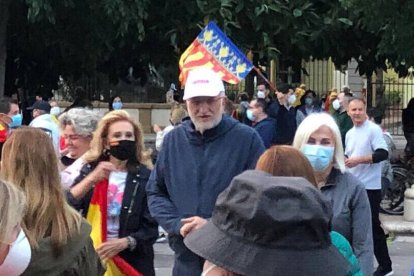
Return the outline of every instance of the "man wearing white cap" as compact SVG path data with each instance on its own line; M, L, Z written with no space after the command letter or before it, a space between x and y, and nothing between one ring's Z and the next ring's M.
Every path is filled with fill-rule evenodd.
M211 215L217 197L230 183L233 177L248 169L254 168L257 160L265 149L260 137L254 130L223 114L224 86L222 80L214 71L202 68L190 71L185 87L183 98L186 102L189 118L176 128L166 135L163 146L154 169L147 184L148 202L150 213L168 233L170 246L175 251L175 260L173 275L201 275L204 260L190 251L183 243L183 239L188 233L201 227Z

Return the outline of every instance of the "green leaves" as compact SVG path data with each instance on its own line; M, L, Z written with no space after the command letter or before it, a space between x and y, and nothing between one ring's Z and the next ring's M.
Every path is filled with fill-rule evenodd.
M302 16L302 11L299 9L294 9L293 12L293 16L297 18L298 17Z

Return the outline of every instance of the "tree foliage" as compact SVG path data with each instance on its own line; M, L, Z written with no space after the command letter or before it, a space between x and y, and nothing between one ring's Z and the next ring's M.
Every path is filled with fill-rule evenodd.
M146 64L150 63L156 66L176 67L180 55L208 21L214 20L244 52L253 51L255 63L265 63L270 58L277 57L288 65L300 66L301 59L325 59L331 57L336 66L342 69L352 57L358 61L360 74L370 75L378 68L387 69L389 63L402 74L407 72L406 68L414 63L414 55L412 51L414 23L409 19L414 9L406 0L396 0L369 2L358 0L204 0L187 1L177 0L166 1L156 0L63 0L59 1L45 0L11 1L10 10L13 15L9 20L7 41L8 57L7 78L11 87L16 83L16 79L30 85L32 90L55 87L58 75L62 75L77 79L83 76L89 76L98 71L106 74L115 82L127 73L128 68L133 67L134 73L145 81Z

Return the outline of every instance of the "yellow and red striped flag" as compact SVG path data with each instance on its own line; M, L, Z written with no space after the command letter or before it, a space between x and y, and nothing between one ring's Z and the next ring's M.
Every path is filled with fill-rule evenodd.
M95 187L92 198L90 202L87 217L88 222L91 224L92 228L91 236L95 249L101 244L106 241L107 235L107 208L108 180L103 180L97 185ZM106 271L105 276L144 276L140 272L136 270L123 259L118 255L109 260L106 264Z
M225 81L231 84L238 84L253 68L253 64L232 42L218 27L215 23L210 22L197 37L181 56L179 62L180 74L179 79L181 83L181 86L184 86L187 78L188 72L193 69L203 67L211 69L220 75L223 81Z

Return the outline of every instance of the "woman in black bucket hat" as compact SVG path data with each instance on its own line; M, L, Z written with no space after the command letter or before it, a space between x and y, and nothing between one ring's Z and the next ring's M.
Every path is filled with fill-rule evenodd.
M188 248L211 263L236 275L259 275L268 276L287 275L291 276L304 275L333 275L338 276L347 275L350 270L350 266L346 260L331 243L329 233L330 229L331 207L323 198L322 194L310 183L303 178L293 177L275 177L264 172L256 171L246 171L233 179L229 187L221 193L217 200L211 220L204 226L198 230L190 233L184 241Z

